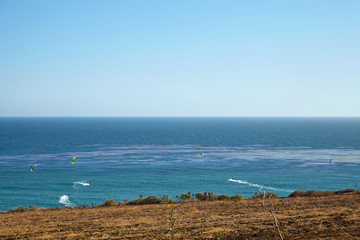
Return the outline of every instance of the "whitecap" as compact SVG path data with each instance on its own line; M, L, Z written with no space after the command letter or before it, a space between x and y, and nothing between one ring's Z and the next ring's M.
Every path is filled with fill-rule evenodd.
M64 195L60 197L59 202L60 203L65 205L66 206L71 206L72 204L69 199L69 196L68 195Z
M84 186L88 186L91 184L88 182L74 182L74 185L77 185L75 184Z
M229 179L228 181L234 182L247 185L259 188L268 189L275 191L291 192L294 190L282 189L271 187L264 186L257 184L252 183L247 181L241 180Z

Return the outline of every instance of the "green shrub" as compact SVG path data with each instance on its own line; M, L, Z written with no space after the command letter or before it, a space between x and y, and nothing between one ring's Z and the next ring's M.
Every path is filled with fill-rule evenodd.
M221 200L220 201L224 200L228 200L231 198L227 195L221 194L223 195L218 195L216 196L217 200Z
M203 201L207 199L206 197L207 196L202 193L198 192L195 194L195 198L201 201Z
M161 203L168 203L173 200L170 199L172 198L168 198L170 197L166 194L162 195L161 199L160 197Z
M152 204L161 203L162 201L161 199L153 195L149 195L149 196L144 199L143 199L142 203L145 204Z
M261 193L256 193L254 196L254 198L271 198L269 197L274 198L278 198L278 195L274 193L270 192L259 192Z
M111 199L106 200L103 204L103 206L108 206L106 207L111 206L117 206L118 204L115 200Z
M243 198L241 195L237 194L229 197L231 198L229 199L234 200L238 200Z
M131 205L150 204L152 204L162 203L168 199L164 196L161 198L159 198L153 195L149 195L148 197L144 198L142 197L138 199L129 201L124 204Z
M135 200L133 200L127 201L126 205L137 205L142 204L142 201L144 200L137 199Z
M22 206L20 206L14 209L9 209L8 212L23 212L27 211L27 208Z
M182 193L180 197L180 199L184 200L182 201L189 200L191 199L191 195L188 193Z

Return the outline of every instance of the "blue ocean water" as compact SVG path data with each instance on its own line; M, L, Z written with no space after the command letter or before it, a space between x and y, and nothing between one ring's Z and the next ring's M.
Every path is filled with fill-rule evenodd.
M176 195L185 192L212 192L216 194L251 196L257 191L257 187L285 196L297 189L333 190L347 188L354 188L355 184L360 185L360 118L0 118L0 210L6 210L20 206L29 206L46 207L98 203L103 203L106 199L127 200L136 199L140 196L169 194L174 200ZM75 164L70 163L73 156L76 156ZM30 172L30 166L34 164L38 165Z

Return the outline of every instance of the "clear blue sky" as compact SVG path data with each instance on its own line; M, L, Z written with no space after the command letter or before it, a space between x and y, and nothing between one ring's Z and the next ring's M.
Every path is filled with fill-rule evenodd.
M45 0L0 0L0 116L360 116L360 0L309 0L199 1L152 1L122 0L115 1Z

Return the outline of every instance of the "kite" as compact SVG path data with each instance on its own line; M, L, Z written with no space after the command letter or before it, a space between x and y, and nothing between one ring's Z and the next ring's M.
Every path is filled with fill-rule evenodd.
M74 164L76 157L73 157L72 160L72 164Z
M35 163L33 166L32 164L30 168L31 172L33 172L33 168L37 166Z

